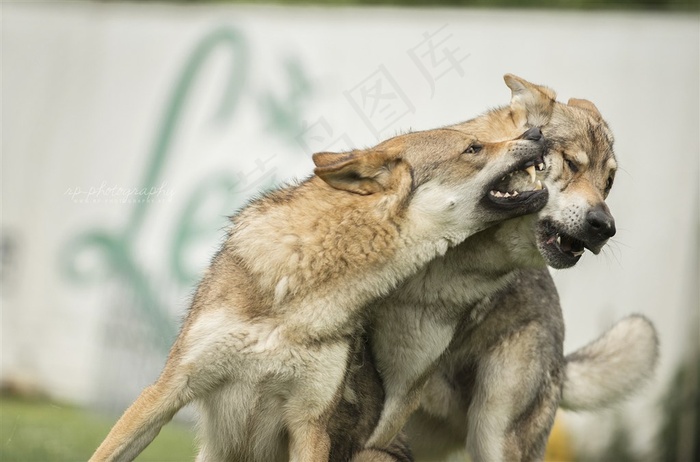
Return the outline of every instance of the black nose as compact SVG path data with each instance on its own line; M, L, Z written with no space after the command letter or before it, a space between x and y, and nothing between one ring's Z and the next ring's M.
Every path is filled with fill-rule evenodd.
M543 136L540 128L538 127L534 127L529 129L521 135L521 139L523 139L533 141L539 141L541 140Z
M615 223L613 218L605 206L601 204L589 210L586 215L586 221L591 230L599 235L603 238L609 238L615 235L616 233Z

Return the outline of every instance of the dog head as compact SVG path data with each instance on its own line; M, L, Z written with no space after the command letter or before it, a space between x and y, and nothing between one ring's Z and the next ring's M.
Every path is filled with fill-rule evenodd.
M506 228L513 228L508 246L526 255L528 248L537 249L536 261L543 257L547 264L555 268L564 268L574 266L587 248L597 255L609 238L615 234L615 223L605 200L612 186L617 165L613 150L613 138L609 129L596 107L588 100L570 99L567 105L556 101L556 94L549 88L533 84L508 73L504 78L512 93L510 105L453 127L452 128L475 134L482 139L499 140L532 127L540 127L546 140L545 171L536 173L549 191L549 203L537 214L537 219L527 217L529 232L523 233L523 223L507 223Z
M455 244L474 233L503 220L538 211L547 203L548 193L532 174L537 168L544 169L543 157L545 142L540 130L534 127L514 139L500 142L481 142L474 136L453 129L440 129L404 134L388 140L371 149L340 154L332 153L314 154L315 174L334 189L362 196L378 196L376 208L380 210L391 210L394 215L404 215L411 226L417 223L428 233L435 233Z
M537 228L537 247L551 267L566 268L574 265L587 248L595 254L599 253L608 240L616 234L615 221L605 201L613 185L617 164L613 150L613 137L607 125L595 106L586 100L570 99L567 105L557 104L550 123L542 129L548 134L548 174L545 182L551 190L550 203L540 212Z

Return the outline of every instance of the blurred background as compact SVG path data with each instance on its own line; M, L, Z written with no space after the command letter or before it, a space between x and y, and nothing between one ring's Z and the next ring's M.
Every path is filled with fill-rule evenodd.
M199 277L221 241L228 216L258 192L312 172L311 153L365 147L396 134L459 122L509 102L510 94L501 77L507 71L556 90L562 102L573 96L592 100L614 130L620 170L609 201L619 232L599 257L587 253L574 269L553 272L560 292L567 328L566 352L585 345L622 316L635 312L648 316L660 331L661 359L655 379L626 403L599 414L559 414L547 460L576 461L700 461L698 413L698 367L700 363L699 269L700 41L698 2L682 0L573 1L398 1L384 4L332 0L312 4L174 3L2 3L2 219L0 248L2 317L0 461L69 461L87 459L122 411L159 373ZM185 409L139 460L194 460L193 411Z

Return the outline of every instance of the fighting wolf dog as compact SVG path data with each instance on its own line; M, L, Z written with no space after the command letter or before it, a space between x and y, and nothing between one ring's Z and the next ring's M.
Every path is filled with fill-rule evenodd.
M570 99L567 105L556 101L554 91L509 74L504 79L512 92L511 104L450 128L477 135L478 139L496 141L508 138L531 127L541 127L546 140L545 168L534 167L503 177L493 190L497 199L507 200L517 193L520 184L543 181L549 193L549 202L539 213L509 220L476 234L431 262L371 308L371 346L386 393L382 416L366 446L379 451L393 440L414 410L420 406L407 428L410 445L419 459L439 460L464 443L474 462L541 460L559 402L573 409L593 409L613 402L639 386L652 372L658 355L655 328L645 319L636 315L625 319L591 345L565 358L562 352L564 329L558 295L545 265L560 268L572 267L588 249L596 255L615 232L615 222L605 202L613 183L617 164L613 151L613 136L596 107L588 100Z
M314 154L315 174L302 183L281 188L252 202L232 218L232 227L194 295L191 307L160 375L123 414L92 457L91 461L131 461L146 447L181 407L196 401L202 415L200 461L268 461L327 462L332 445L327 424L342 395L352 349L370 301L385 294L424 265L473 234L506 219L539 210L547 203L548 192L533 182L523 183L517 196L497 197L494 189L502 177L543 163L544 142L539 128L532 128L508 140L485 144L460 129L440 129L400 135L365 151Z

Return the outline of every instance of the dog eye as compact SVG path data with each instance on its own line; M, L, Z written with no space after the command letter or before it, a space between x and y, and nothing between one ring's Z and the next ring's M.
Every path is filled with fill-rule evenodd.
M472 144L462 153L465 154L475 154L479 152L480 152L483 147L482 145L476 144Z
M607 195L611 189L613 184L614 178L615 177L611 176L609 177L608 178L605 187L605 192Z
M567 158L566 157L565 161L569 169L574 173L578 172L579 169L577 165L571 160Z

